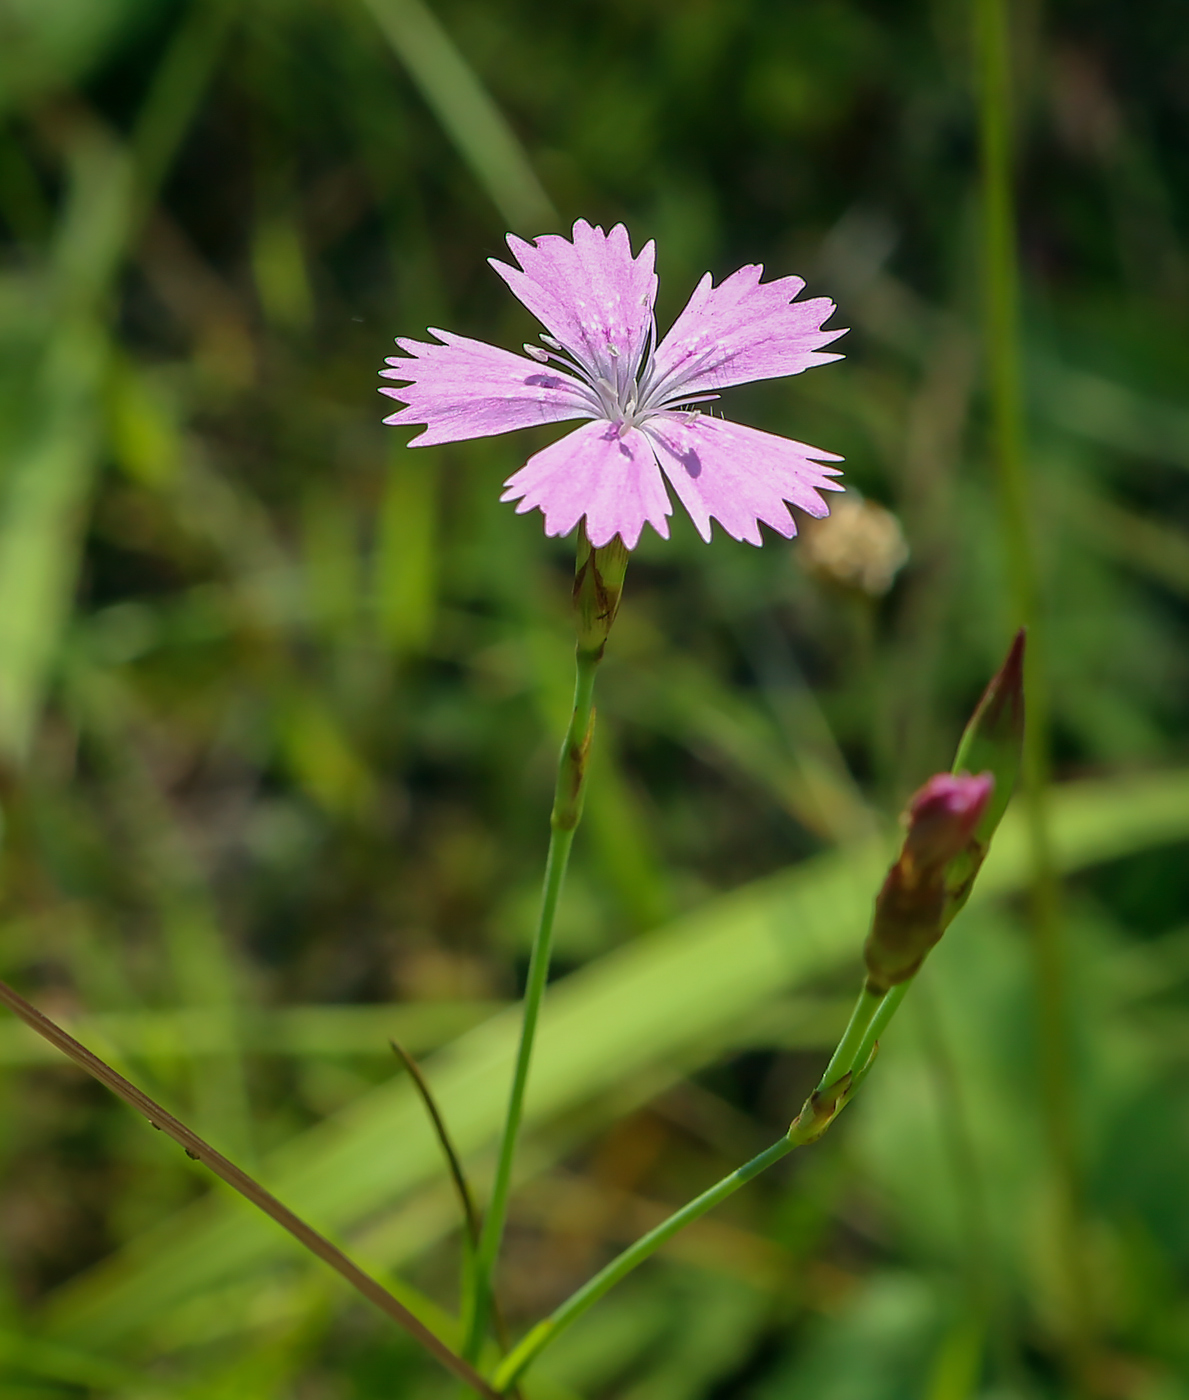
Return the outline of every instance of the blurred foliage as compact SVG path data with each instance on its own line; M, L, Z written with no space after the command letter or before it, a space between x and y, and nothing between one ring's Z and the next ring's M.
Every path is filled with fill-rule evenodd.
M816 1076L853 983L886 820L952 747L1010 632L980 373L970 12L955 0L906 7L875 0L434 0L0 0L0 783L4 822L0 972L380 1271L399 1269L411 1303L446 1327L455 1303L459 1221L433 1144L385 1043L393 1034L422 1054L480 1183L488 1171L514 1033L501 1004L517 993L536 900L555 750L569 701L569 544L497 504L498 485L532 446L525 436L408 453L371 389L392 337L438 324L515 346L531 324L485 265L509 226L528 236L585 216L657 238L663 324L702 274L757 260L837 300L847 360L801 379L732 391L731 415L846 454L848 484L895 516L882 534L910 556L885 595L856 589L867 537L815 547L700 542L687 522L637 551L603 677L591 793L561 920L560 971L530 1105L531 1128L501 1291L515 1327L547 1309L622 1243L782 1129ZM1189 622L1189 262L1189 26L1176 0L1060 2L1016 14L1030 460L1051 638L1082 1158L1102 1397L1189 1397L1188 988ZM828 1141L697 1226L546 1354L529 1396L855 1400L1062 1395L1056 1360L1064 1323L1037 1113L1022 852L1008 827L981 901L956 924L897 1023L866 1093ZM0 1396L335 1400L444 1395L438 1371L130 1114L0 1023Z

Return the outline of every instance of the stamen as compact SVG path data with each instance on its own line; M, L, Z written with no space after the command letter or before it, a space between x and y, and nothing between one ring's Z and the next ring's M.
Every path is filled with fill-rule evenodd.
M647 402L655 364L654 353L657 341L657 334L655 310L651 308L648 331L641 354L637 377L640 402Z
M584 362L568 351L551 337L543 335L539 338L552 342L561 352L556 354L544 352L547 360L556 362L569 371L580 377L584 384L593 387L593 382L591 372Z
M554 354L525 342L523 348L530 357L542 365L554 362L560 365L562 374L569 389L579 395L590 406L592 418L608 417L608 407L605 397L592 382L589 374L582 365L571 360L569 356Z
M713 343L672 369L655 384L649 386L649 397L658 403L680 401L678 390L680 383L705 369L708 362L720 353L719 345Z
M671 399L662 401L655 405L655 411L680 410L692 404L719 400L720 395L715 393L709 393L700 395L686 396L678 395Z

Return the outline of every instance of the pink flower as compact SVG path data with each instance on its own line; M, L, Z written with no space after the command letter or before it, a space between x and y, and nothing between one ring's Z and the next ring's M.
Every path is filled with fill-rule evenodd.
M730 385L789 375L841 357L819 350L845 332L821 328L835 308L827 297L794 302L805 283L795 276L761 284L762 266L744 266L716 287L707 273L665 338L657 344L654 308L657 285L652 242L633 257L627 230L619 224L608 233L579 220L571 240L551 234L529 243L510 235L507 240L519 267L491 260L496 271L547 330L522 356L457 334L430 328L439 343L397 339L406 356L388 358L382 375L403 385L380 390L407 405L383 421L427 426L409 445L428 445L497 434L529 426L580 419L590 420L536 454L506 482L503 500L518 500L518 513L539 506L549 535L565 535L584 517L591 544L602 547L618 534L633 549L646 521L665 539L671 507L666 478L707 541L712 517L733 537L760 545L759 521L790 538L797 530L786 501L817 518L829 513L819 491L839 489L833 454L712 416L698 408Z

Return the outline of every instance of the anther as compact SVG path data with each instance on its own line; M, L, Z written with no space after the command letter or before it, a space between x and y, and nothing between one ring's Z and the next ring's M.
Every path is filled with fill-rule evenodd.
M536 361L543 364L547 364L550 358L549 353L540 347L526 342L522 347L526 354L527 354Z

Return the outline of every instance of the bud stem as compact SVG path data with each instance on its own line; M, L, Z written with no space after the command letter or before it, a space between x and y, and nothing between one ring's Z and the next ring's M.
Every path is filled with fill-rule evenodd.
M497 1392L506 1392L551 1341L684 1227L705 1214L789 1153L818 1140L847 1102L874 1050L874 1025L884 1026L906 991L908 982L881 997L863 988L842 1037L816 1089L782 1138L709 1188L628 1247L528 1333L497 1368L492 1383Z
M871 990L866 984L855 1005L849 1022L818 1085L818 1093L829 1088L846 1074L865 1065L871 1051L864 1055L862 1049L870 1035L870 1028L889 999L889 993ZM873 1047L875 1036L870 1036Z
M875 1051L876 1044L906 995L914 980L915 976L895 985L884 995L867 1025L853 1061L853 1066L861 1070L867 1065Z

